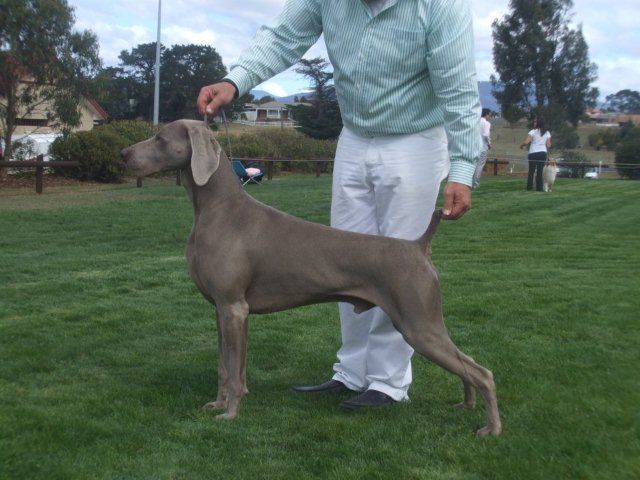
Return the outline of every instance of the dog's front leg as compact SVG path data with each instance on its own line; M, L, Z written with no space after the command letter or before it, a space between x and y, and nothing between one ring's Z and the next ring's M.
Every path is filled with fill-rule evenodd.
M229 378L227 361L228 357L226 350L226 344L223 340L220 321L221 315L217 310L216 316L218 343L218 388L216 400L208 403L203 406L203 409L208 410L219 410L227 408L227 400L228 378Z
M217 305L219 331L221 336L221 354L226 358L222 359L226 366L226 374L227 378L225 391L226 397L226 411L215 418L219 419L235 419L238 415L240 402L245 392L245 377L244 373L246 357L247 333L247 319L249 311L248 305L244 299L227 305Z

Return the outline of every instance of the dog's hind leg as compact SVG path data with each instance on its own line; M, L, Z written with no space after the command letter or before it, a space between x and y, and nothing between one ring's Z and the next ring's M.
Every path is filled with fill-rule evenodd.
M476 402L476 392L471 383L468 382L465 378L461 378L463 384L464 392L464 398L463 402L458 403L453 406L459 408L467 408L471 409L475 408Z
M404 305L423 305L417 310L411 307L411 311L389 310L390 315L399 331L403 334L404 338L417 352L446 370L460 377L465 389L465 400L462 405L471 406L474 402L473 388L480 392L485 401L487 424L476 433L480 436L491 435L499 435L502 429L498 409L495 383L491 372L478 364L470 357L459 351L449 336L443 321L439 295L433 295L416 302L403 302L399 304ZM427 289L434 293L436 289Z
M216 416L216 419L233 419L238 416L240 402L246 391L246 376L247 320L249 309L247 302L243 300L226 305L218 305L217 309L221 357L220 362L224 365L223 369L226 373L226 381L221 390L219 385L218 399L210 404L212 408L226 408L225 412Z
M446 370L460 377L465 387L465 400L463 405L471 406L475 403L473 389L478 390L484 398L487 418L487 424L476 433L481 437L489 434L499 435L502 428L498 410L496 390L492 372L478 364L470 357L460 352L450 339L443 324L442 331L434 335L420 336L418 341L409 342L416 351Z

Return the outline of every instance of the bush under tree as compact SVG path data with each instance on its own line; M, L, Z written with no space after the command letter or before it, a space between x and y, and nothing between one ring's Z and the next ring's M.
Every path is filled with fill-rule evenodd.
M616 149L615 154L615 162L617 170L622 177L628 178L636 180L640 180L640 138L631 138L631 139L621 142Z
M50 148L52 164L54 167L56 161L79 161L80 167L76 169L65 169L61 173L78 179L109 183L122 181L124 173L120 151L124 148L132 144L150 137L155 133L155 127L148 122L132 121L119 121L96 127L92 130L68 134L55 140Z

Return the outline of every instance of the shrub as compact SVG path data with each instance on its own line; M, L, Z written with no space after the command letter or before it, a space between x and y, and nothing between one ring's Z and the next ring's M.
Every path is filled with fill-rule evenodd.
M633 179L640 179L640 138L633 138L630 140L620 143L616 149L615 156L615 162L617 170L622 177Z
M131 144L144 140L156 134L157 128L148 122L128 120L123 120L121 121L115 121L97 128L111 130L128 141Z
M83 180L89 180L101 182L120 182L124 173L121 167L122 161L119 153L123 148L152 136L156 131L155 127L147 122L131 121L118 121L97 127L90 131L72 133L62 138L56 139L50 147L53 165L58 161L77 161L81 166L77 169L64 169L62 173Z
M268 130L249 132L231 136L231 147L234 158L266 158L296 160L331 159L335 156L336 141L328 140L319 140L308 137L292 129L268 129ZM311 172L316 168L312 162L276 162L274 166L275 170ZM225 135L221 135L216 138L224 150L228 150L228 143Z
M582 178L584 175L587 167L591 165L591 163L584 154L580 152L570 151L563 151L563 161L570 164L566 167L569 171L569 175L564 175L572 178Z
M606 128L594 134L590 134L588 138L589 145L597 150L604 148L611 150L613 149L618 141L619 137L618 129L610 128Z
M51 151L54 163L58 160L77 161L81 166L77 169L69 169L68 171L81 180L90 180L102 182L116 182L121 181L123 172L120 166L122 162L119 152L130 143L111 129L97 127L94 130L74 133L65 138L52 144Z

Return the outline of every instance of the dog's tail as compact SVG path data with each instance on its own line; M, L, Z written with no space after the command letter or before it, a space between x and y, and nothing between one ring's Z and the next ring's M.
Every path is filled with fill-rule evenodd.
M433 213L429 224L425 232L417 241L423 251L427 254L431 253L430 245L432 239L435 234L440 221L442 216L442 209L436 209Z

